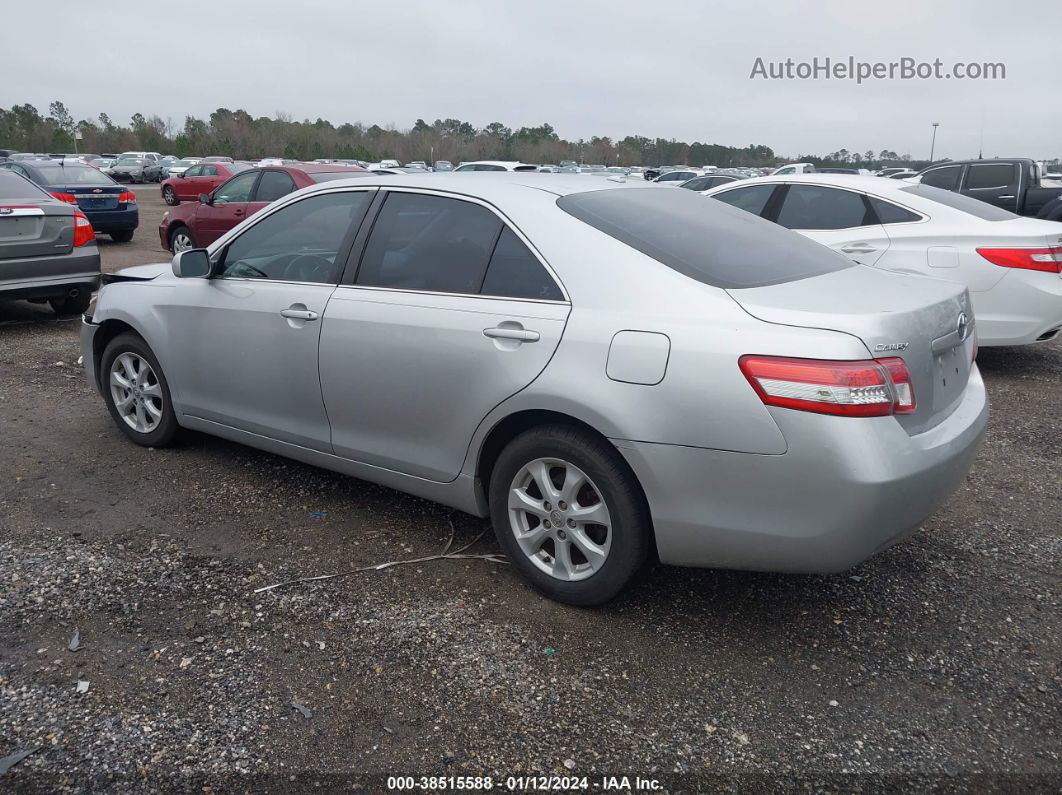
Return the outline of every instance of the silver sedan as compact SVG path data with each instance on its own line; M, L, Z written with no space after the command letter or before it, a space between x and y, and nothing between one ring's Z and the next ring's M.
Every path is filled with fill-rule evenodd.
M222 236L211 248L184 251L169 264L131 268L109 278L81 332L85 366L118 428L139 445L164 446L183 428L195 429L424 497L491 520L500 544L519 571L544 594L575 605L594 605L612 598L653 557L667 564L796 572L838 572L904 538L963 481L987 421L987 396L975 363L976 331L967 291L956 284L872 270L751 214L687 191L555 175L513 173L337 180L289 194Z

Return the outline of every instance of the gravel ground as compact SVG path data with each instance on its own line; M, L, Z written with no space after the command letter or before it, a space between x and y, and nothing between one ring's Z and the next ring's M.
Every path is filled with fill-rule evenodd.
M177 448L147 451L124 441L77 366L77 322L56 322L43 308L7 303L0 311L0 756L37 748L0 779L0 788L37 792L386 790L385 775L586 775L592 792L604 773L656 778L666 791L1057 791L1062 788L1059 587L1062 510L1062 344L980 352L993 406L989 434L965 486L912 538L843 576L809 577L657 568L622 601L593 612L555 605L530 592L508 566L479 560L437 561L253 594L263 584L437 552L453 531L462 545L488 528L484 522L402 494L193 433ZM163 207L153 186L141 190L142 227L132 245L100 244L108 267L164 259L154 230ZM489 534L472 551L498 552Z

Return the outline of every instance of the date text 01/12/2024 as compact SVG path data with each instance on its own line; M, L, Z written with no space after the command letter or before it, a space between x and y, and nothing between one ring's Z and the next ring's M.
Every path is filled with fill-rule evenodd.
M387 778L387 790L392 791L489 791L495 789L517 792L568 792L592 790L626 792L652 792L662 790L663 784L656 779L622 775L606 775L593 780L585 776L525 776L508 776L497 781L491 776L392 776Z

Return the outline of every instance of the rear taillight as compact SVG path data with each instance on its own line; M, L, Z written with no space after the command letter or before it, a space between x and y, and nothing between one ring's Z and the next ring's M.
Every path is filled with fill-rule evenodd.
M768 405L824 414L858 417L886 416L899 413L913 413L916 407L915 397L909 374L903 359L896 357L872 360L848 361L820 360L753 355L744 355L739 360L740 368L763 402Z
M79 209L74 216L75 224L73 246L80 247L95 241L95 233L87 217Z
M62 192L52 192L51 195L55 198L61 201L72 204L77 204L77 197L73 194Z
M128 204L135 204L137 201L135 193L131 191L124 191L119 195L118 199L119 203Z
M1045 248L976 248L977 252L983 257L994 264L1004 267L1058 273L1062 273L1062 246L1050 246Z

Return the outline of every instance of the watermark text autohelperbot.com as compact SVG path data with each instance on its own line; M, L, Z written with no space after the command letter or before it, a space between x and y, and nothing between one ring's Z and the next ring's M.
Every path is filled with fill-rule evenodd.
M1001 62L961 62L946 63L938 58L931 61L922 61L907 56L891 61L864 61L849 57L840 59L814 57L810 60L797 60L790 58L783 60L767 60L757 56L749 75L750 79L781 80L853 80L858 84L873 80L1006 80L1006 64Z

